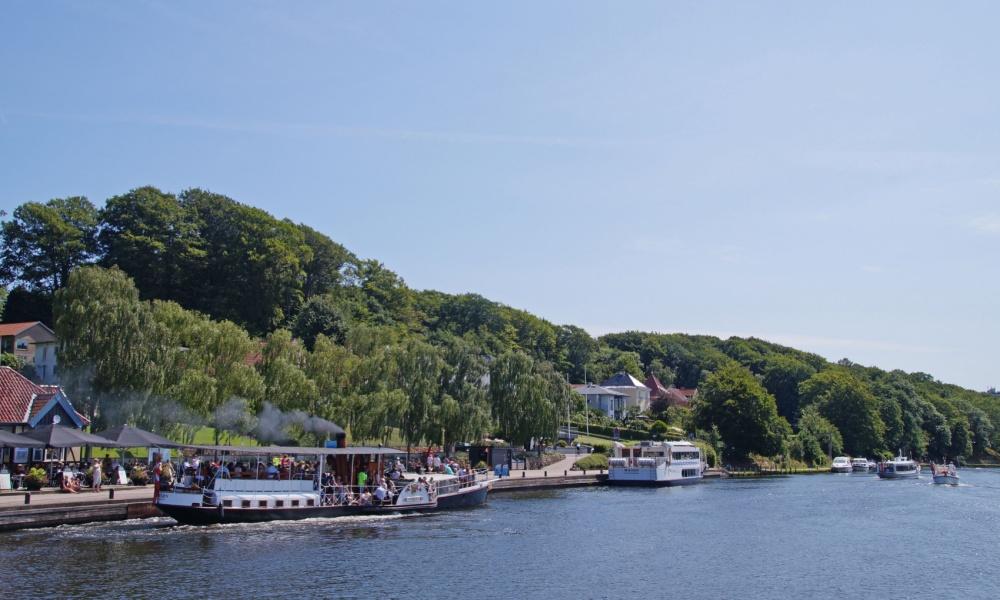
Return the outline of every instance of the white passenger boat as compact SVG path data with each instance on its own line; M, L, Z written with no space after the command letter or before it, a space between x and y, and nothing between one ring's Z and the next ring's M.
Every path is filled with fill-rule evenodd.
M893 459L879 463L877 473L880 478L887 479L918 478L920 471L920 464L909 458L900 455Z
M835 457L831 466L831 472L836 473L848 473L852 472L852 465L850 457L841 456L836 458Z
M198 446L198 450L208 456L220 456L219 464L243 464L248 457L265 458L249 462L253 467L238 475L220 466L211 477L182 475L174 485L162 484L155 493L154 503L162 512L184 524L197 525L338 517L342 516L425 512L484 505L492 483L489 474L473 472L461 476L441 474L418 475L406 473L392 480L385 476L386 464L383 459L392 455L406 455L403 451L386 448L356 447L345 448L243 447ZM310 472L298 472L293 469L271 470L271 457L288 457L292 464L295 457L312 459ZM361 471L372 474L363 485L352 485Z
M934 484L945 485L952 485L957 486L961 482L955 466L952 462L947 465L937 465L931 463L932 476Z
M681 441L673 442L643 441L640 445L630 448L617 444L614 450L614 457L609 459L608 481L609 485L650 486L665 486L684 485L696 483L702 479L704 467L699 448L692 443Z
M860 472L867 473L869 470L869 463L868 459L864 458L853 458L851 461L852 471L856 473Z

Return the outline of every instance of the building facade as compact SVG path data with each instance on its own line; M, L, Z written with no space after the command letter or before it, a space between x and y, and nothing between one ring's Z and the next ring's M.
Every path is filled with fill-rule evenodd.
M14 355L20 359L26 364L34 368L38 381L48 384L56 383L57 348L58 340L54 332L40 321L33 322L11 323L0 324L0 352Z

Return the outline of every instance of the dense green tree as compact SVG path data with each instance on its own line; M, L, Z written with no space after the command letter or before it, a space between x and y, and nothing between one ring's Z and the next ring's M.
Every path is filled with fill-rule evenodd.
M822 416L816 406L806 406L802 411L798 423L799 430L798 435L802 450L801 459L813 465L825 464L830 456L840 455L843 451L843 439L838 429L828 420Z
M21 205L13 211L12 219L0 224L0 284L22 283L30 290L51 294L65 285L73 268L92 262L97 250L96 237L98 222L98 210L84 197L70 197L53 199L45 203L29 202Z
M592 374L586 372L586 367L591 361L599 346L596 340L582 328L570 325L565 325L558 328L557 342L564 354L564 359L560 365L568 374L572 381L586 383L585 378Z
M147 186L110 198L100 213L102 227L98 238L103 255L100 261L107 266L117 266L132 277L143 298L177 301L187 306L198 305L197 291L203 283L191 277L202 270L206 256L193 212L185 208L175 196Z
M845 450L853 454L862 456L876 454L883 446L883 436L885 432L885 426L879 414L879 403L866 384L844 369L830 369L816 374L801 384L800 389L801 405L816 405L820 413L838 428L843 438Z
M709 376L702 387L695 408L696 426L704 430L716 426L726 444L727 454L734 456L745 456L751 452L771 456L781 451L784 438L790 431L787 421L778 415L775 400L745 367L730 364Z
M779 414L793 424L797 422L799 409L799 385L817 372L809 364L789 356L778 354L772 354L761 360L759 366L762 372L762 385L775 397Z
M968 425L968 423L964 417L958 417L951 422L951 443L948 456L957 460L965 459L971 456L973 452L973 437Z
M2 322L21 322L40 321L51 327L54 322L52 312L52 297L49 293L39 290L33 291L23 286L17 286L9 292L5 304L2 318Z
M305 280L303 286L303 293L306 298L327 294L334 291L343 284L344 272L348 265L357 262L357 258L341 245L335 242L325 235L303 224L299 224L298 227L302 234L304 242L310 250L304 261L303 268L305 275Z
M984 454L986 449L992 447L991 439L995 431L992 421L985 412L977 408L973 408L969 412L968 416L971 430L974 455L980 455Z
M191 300L193 308L219 319L231 320L246 327L253 333L264 333L284 324L301 306L303 299L304 266L312 260L311 250L302 231L292 223L278 220L262 210L246 206L224 196L197 189L183 191L180 198L182 207L189 212L199 233L200 246L206 255L199 268L190 273L192 280L198 282L199 288ZM253 301L247 301L247 293L253 293Z
M312 348L318 335L325 335L342 344L346 341L346 334L348 326L348 317L336 298L331 294L318 295L308 299L296 317L292 329L295 336L303 340L307 348Z

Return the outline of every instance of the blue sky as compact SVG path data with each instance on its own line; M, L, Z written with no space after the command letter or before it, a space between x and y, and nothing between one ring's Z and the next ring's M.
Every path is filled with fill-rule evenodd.
M883 368L918 370L977 389L1000 384L997 362L1000 237L1000 49L1000 5L992 2L934 3L671 2L345 3L167 2L6 3L0 28L0 209L27 201L82 194L96 202L147 183L171 191L200 186L314 226L363 256L381 259L414 287L478 293L562 323L576 323L596 334L627 329L755 336Z

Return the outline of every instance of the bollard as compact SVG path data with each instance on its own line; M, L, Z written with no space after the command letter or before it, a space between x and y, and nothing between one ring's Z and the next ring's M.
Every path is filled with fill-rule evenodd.
M566 474L568 474L566 470L564 470L564 477L568 475Z
M582 472L582 473L585 477L586 473L586 469L583 469Z
M523 479L526 475L526 471L522 471L522 477Z
M115 496L115 492L114 488L110 488L109 491L109 500L113 500Z
M604 469L600 469L599 473L601 474L599 475L604 475Z
M25 492L24 497L24 504L29 506L30 502L31 496L30 492Z
M543 474L544 477L547 477L547 471L544 471Z

